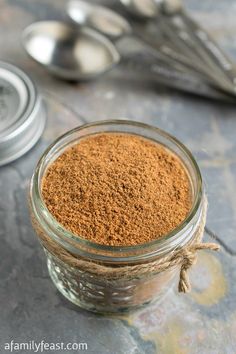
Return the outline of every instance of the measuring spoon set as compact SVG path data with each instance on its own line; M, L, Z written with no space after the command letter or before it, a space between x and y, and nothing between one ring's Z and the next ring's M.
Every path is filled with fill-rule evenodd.
M109 71L118 64L127 63L129 68L146 77L155 77L157 81L171 87L208 97L226 100L233 100L236 96L236 66L211 37L185 11L180 0L120 0L121 9L125 9L126 17L111 9L103 6L97 6L81 0L72 0L67 3L66 11L71 21L44 21L33 23L23 31L23 44L29 55L53 74L63 79L76 81L93 79ZM139 50L135 47L135 42L140 45ZM127 38L129 45L122 44Z

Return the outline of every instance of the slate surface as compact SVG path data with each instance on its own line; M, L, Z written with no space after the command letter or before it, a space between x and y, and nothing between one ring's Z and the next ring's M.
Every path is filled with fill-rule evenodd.
M20 42L20 33L25 26L36 20L63 18L64 1L0 0L0 57L19 66L32 76L46 98L48 106L48 123L42 139L28 154L11 164L0 168L0 278L1 282L0 291L1 314L0 319L0 352L5 354L4 345L12 339L16 342L40 341L55 342L87 342L88 348L87 353L104 354L152 354L156 353L171 354L232 354L236 352L236 238L235 234L236 224L236 127L235 106L209 101L172 91L157 85L152 84L138 77L130 81L125 76L122 68L118 68L96 81L77 85L67 84L47 75L43 69L26 56ZM126 118L143 121L164 129L180 138L194 153L202 170L209 198L208 227L215 232L223 246L220 254L201 253L197 264L190 274L194 291L189 295L178 295L171 291L162 306L156 305L129 316L117 318L98 316L76 308L60 296L49 279L44 256L30 225L27 206L27 186L34 167L43 150L56 137L67 130L84 122L111 118ZM185 3L192 13L212 34L224 48L236 58L236 28L235 24L236 6L234 0L225 0L221 1L209 0L202 2L191 0ZM72 111L79 113L77 117Z

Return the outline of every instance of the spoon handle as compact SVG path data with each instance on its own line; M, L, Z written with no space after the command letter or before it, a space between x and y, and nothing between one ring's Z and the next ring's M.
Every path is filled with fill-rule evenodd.
M189 72L192 72L192 69L190 65L187 64L189 63L180 57L175 51L158 40L153 40L149 37L142 33L141 32L133 31L131 36L130 37L135 40L142 44L143 48L158 60L164 61L166 64L172 67L177 70Z
M152 54L154 54L156 50L156 55L157 59L165 60L167 64L171 66L175 69L184 71L186 72L195 73L202 77L203 80L211 83L216 85L220 88L226 91L230 92L234 92L234 89L230 81L228 78L222 77L222 73L217 75L215 71L211 70L204 65L196 65L196 55L195 57L195 61L190 64L186 55L186 61L182 58L173 50L172 50L170 46L168 47L152 38L143 31L140 31L136 26L133 30L132 36L143 42Z
M183 9L178 17L181 21L184 26L188 29L188 33L191 34L192 38L196 43L199 49L199 53L201 51L202 56L208 65L215 69L218 69L218 72L225 76L230 80L234 90L236 89L236 66L232 61L217 44L206 31L201 28Z
M187 68L192 69L196 70L200 74L202 71L202 67L194 60L187 55L186 54L186 50L179 46L176 40L175 35L173 39L173 33L170 34L170 31L168 31L164 23L162 25L158 19L158 22L154 20L148 22L145 27L141 27L137 25L133 25L133 34L140 39L158 50L165 55L178 62L186 66Z
M142 54L136 55L123 56L121 61L121 65L127 70L129 75L141 77L148 80L157 82L163 85L199 96L236 103L236 97L233 95L225 93L212 86L205 83L195 75L177 70L170 67L163 62L159 61L155 59L150 60L150 56Z
M236 68L235 63L232 62L232 61L217 44L206 31L205 31L190 18L187 14L183 13L184 18L186 22L193 32L196 37L202 44L207 51L222 69L229 73L229 75L233 75L232 79L235 83L236 73Z

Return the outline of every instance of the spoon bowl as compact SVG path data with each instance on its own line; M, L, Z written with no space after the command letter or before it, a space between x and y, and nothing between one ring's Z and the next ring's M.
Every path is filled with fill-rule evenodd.
M80 28L79 30L68 24L56 21L43 21L34 23L25 29L23 33L23 45L30 56L36 61L42 65L53 74L61 78L69 80L88 80L93 79L109 70L120 61L120 56L114 45L102 35L91 29L85 28Z
M148 19L149 18L151 19L156 17L159 13L164 13L168 15L172 15L177 13L182 10L183 6L181 0L120 0L121 3L126 7L129 12L139 17Z
M130 13L141 18L146 18L146 19L150 18L150 19L155 17L158 15L159 11L158 4L153 0L120 0L121 2L127 9Z
M80 25L87 26L96 30L112 39L118 38L126 34L128 34L133 31L127 20L115 12L106 7L94 5L89 4L84 1L77 0L73 0L68 2L67 8L67 12L69 16L75 23Z
M183 4L181 0L160 0L160 7L161 7L163 13L167 14L168 15L173 15L178 13L182 11L183 9ZM159 1L159 0L155 0L158 1Z

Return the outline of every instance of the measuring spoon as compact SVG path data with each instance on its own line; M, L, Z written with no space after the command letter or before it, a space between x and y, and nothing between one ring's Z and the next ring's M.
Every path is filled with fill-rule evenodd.
M104 36L88 28L81 28L78 32L72 25L57 21L43 21L34 23L25 29L22 34L23 44L29 55L53 74L61 78L69 80L88 80L93 79L102 74L108 71L116 65L120 60L120 55L114 45Z
M42 21L34 23L26 28L23 32L22 37L24 46L29 55L53 74L64 79L71 80L90 80L108 71L121 61L121 56L116 46L107 38L103 35L91 29L83 27L78 30L73 25L58 21ZM177 63L174 68L180 70ZM154 54L156 58L156 53L152 53Z
M123 5L125 5L128 11L140 17L153 19L158 17L158 24L161 23L164 30L178 47L181 52L186 52L188 57L192 58L194 67L201 70L203 74L218 82L219 86L223 85L225 89L235 92L234 82L224 70L216 64L208 54L203 47L203 43L199 44L195 37L194 33L192 33L192 27L188 27L187 20L192 21L184 12L182 4L180 0L120 0ZM180 25L180 21L176 21L175 14L182 18L182 28ZM183 29L183 24L186 27ZM161 14L167 16L161 16ZM195 26L199 26L196 23ZM198 58L194 53L198 55ZM186 21L183 20L185 17ZM206 67L207 64L209 68Z
M159 3L162 4L161 0L157 2L153 0L120 0L121 2L126 8L129 12L135 15L144 20L151 19L158 19L158 25L168 37L172 44L174 46L182 53L187 51L188 56L195 61L197 59L194 55L195 48L190 48L193 50L189 51L189 46L186 46L185 40L182 39L178 32L176 33L162 14L163 10ZM200 63L194 62L194 65L198 65ZM173 5L172 8L173 11Z
M152 78L165 85L200 95L217 99L232 100L231 96L225 94L202 82L198 78L176 70L164 63L158 62L154 55L151 62L150 54L145 56L149 58L146 62L136 54L132 55L121 56L114 45L106 38L92 29L82 28L78 31L72 26L63 22L53 21L43 21L32 24L23 31L22 37L24 46L29 55L51 73L63 79L76 81L94 79L110 70L119 63L123 63L130 72Z
M150 51L156 55L158 59L164 60L176 69L184 70L189 72L193 70L192 60L190 60L185 56L177 52L156 35L154 43L149 37L144 35L143 31L138 25L134 27L130 25L128 21L123 17L110 9L102 6L92 5L83 1L77 0L71 0L67 6L67 13L73 21L81 26L86 26L96 30L114 40L118 39L125 36L133 37L148 46ZM202 69L196 64L194 68L197 73L202 76ZM211 77L208 75L208 79L216 83L216 78ZM152 0L144 0L149 2L149 6L153 4ZM141 10L145 12L145 8ZM147 14L151 14L150 10ZM204 78L206 81L206 76Z
M184 10L181 0L120 0L130 11L144 17L154 18L158 16L160 20L161 18L160 14L164 14L166 18L161 22L165 24L165 30L174 41L181 47L181 42L186 44L186 46L181 48L185 50L189 47L188 56L192 55L192 51L194 51L208 68L201 65L201 67L206 75L211 75L211 77L218 77L218 82L224 82L225 85L235 93L236 70L232 62L202 28L189 17ZM196 62L196 56L194 65L200 64ZM176 37L172 37L174 33ZM141 11L145 8L144 12Z

